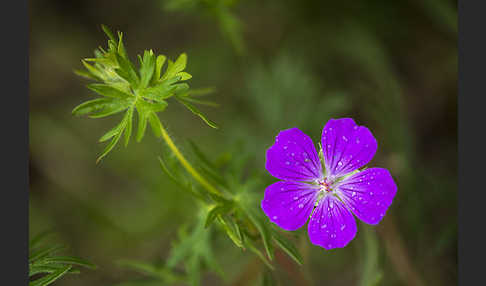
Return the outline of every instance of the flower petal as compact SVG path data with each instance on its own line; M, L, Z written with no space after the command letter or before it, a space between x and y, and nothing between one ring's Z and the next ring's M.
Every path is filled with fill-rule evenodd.
M301 227L305 224L309 217L316 201L319 189L318 186L308 184L299 182L285 181L280 181L271 185L266 188L264 198L261 204L262 209L269 218L273 222L283 229L288 230L295 230Z
M267 150L266 157L266 168L272 176L284 180L311 181L322 177L322 167L315 147L310 137L297 128L291 128L280 132L276 138L274 144Z
M323 129L321 140L327 175L331 177L339 177L355 170L367 164L373 157L377 149L377 142L369 129L363 126L359 126L350 118L343 118L341 119L332 119L328 121Z
M366 223L376 225L383 218L397 191L397 187L388 170L381 168L370 168L350 176L339 183L335 188L338 195L344 202L349 209L360 219Z
M318 245L327 249L340 248L344 247L355 237L357 230L356 222L352 214L336 196L328 194L321 200L312 215L308 227L309 238L313 244Z

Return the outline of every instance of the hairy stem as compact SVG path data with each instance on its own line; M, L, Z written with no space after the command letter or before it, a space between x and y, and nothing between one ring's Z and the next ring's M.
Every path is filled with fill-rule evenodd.
M180 162L184 167L193 177L197 181L208 191L212 194L219 197L223 197L222 193L219 191L205 179L199 174L185 158L176 146L165 129L161 123L160 127L162 136L165 141L171 150Z

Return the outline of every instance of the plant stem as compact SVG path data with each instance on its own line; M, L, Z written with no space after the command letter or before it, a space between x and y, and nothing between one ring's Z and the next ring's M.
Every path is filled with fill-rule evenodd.
M162 136L165 141L171 150L180 162L184 167L194 178L197 181L208 191L212 194L222 198L223 196L220 191L219 191L213 186L196 171L192 166L185 158L176 146L165 129L161 122L160 127Z

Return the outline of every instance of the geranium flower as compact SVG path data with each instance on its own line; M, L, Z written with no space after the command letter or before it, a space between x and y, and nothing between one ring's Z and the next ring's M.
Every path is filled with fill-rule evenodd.
M276 138L274 143L266 152L266 168L271 175L281 180L267 187L261 205L262 209L271 221L283 229L292 231L300 228L310 219L308 226L309 239L312 243L328 249L345 247L356 235L357 225L353 215L368 224L377 225L385 215L397 191L397 187L388 170L381 168L371 168L358 170L371 160L377 149L377 141L367 127L357 125L352 118L330 119L324 127L321 138L323 163L322 165L315 147L310 137L297 128L293 128L281 131Z

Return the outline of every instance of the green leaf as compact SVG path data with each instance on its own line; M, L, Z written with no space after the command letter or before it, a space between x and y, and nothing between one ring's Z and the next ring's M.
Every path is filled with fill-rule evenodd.
M178 83L180 84L175 84L174 94L176 95L180 95L186 93L189 89L189 85L186 83Z
M120 132L115 135L110 143L106 146L101 155L97 158L96 163L99 163L101 160L103 158L112 150L119 140L123 132ZM126 123L125 119L124 120ZM123 128L125 127L124 125Z
M62 245L55 245L53 246L45 247L35 252L34 252L30 255L29 256L29 262L31 262L45 257L49 255L65 249L66 247Z
M208 106L213 107L217 107L221 106L217 103L192 98L188 96L184 97L184 99L188 102L196 104Z
M241 248L244 248L243 241L241 233L233 221L225 218L225 216L221 215L217 215L217 219L218 221L226 232L231 240L235 243L235 245Z
M66 266L64 265L37 265L33 264L35 265L29 265L29 277L31 277L37 274L46 273L52 273L57 271ZM71 268L68 272L70 274L79 274L80 272L79 270Z
M133 95L127 93L106 84L90 84L86 86L88 88L103 96L114 98L123 99L133 96Z
M151 80L154 73L155 65L155 60L154 55L152 50L148 51L144 51L144 54L142 63L140 69L140 76L141 80L140 87L143 88L147 87L147 86Z
M83 103L77 106L72 110L72 114L79 116L88 114L97 111L102 110L107 106L113 102L113 100L109 98L99 98L91 100L90 100Z
M89 64L84 60L82 60L82 63L91 75L97 79L102 81L104 78L104 77L103 73L96 68Z
M74 73L79 76L84 77L88 79L95 80L99 80L99 78L95 76L88 72L80 70L74 69L76 70L73 70Z
M279 247L287 253L297 264L302 265L303 261L301 256L294 244L285 237L276 231L274 231L272 235L275 241Z
M145 108L144 103L141 102L143 101L137 101L136 106L138 117L138 125L136 137L136 142L140 142L144 136L146 129L148 117L148 113L146 109Z
M177 100L181 103L187 108L194 114L198 116L209 126L216 129L218 128L216 124L211 121L204 116L201 111L191 104L185 99L182 97L177 97Z
M187 55L184 53L182 53L175 62L173 62L169 60L167 69L165 73L160 80L164 80L176 76L177 73L181 72L185 69L187 61Z
M208 213L206 217L205 224L205 228L209 227L217 217L217 216L226 214L232 207L232 205L230 204L225 204L221 205L217 205L212 208Z
M123 43L123 36L122 32L118 32L119 41L118 42L118 54L119 54L124 58L128 60L128 56L127 55L126 50Z
M268 256L270 260L273 260L274 255L273 250L273 246L271 242L272 237L271 232L267 224L266 223L266 218L265 218L258 212L254 211L254 210L253 206L248 206L244 208L246 214L250 220L255 226L261 234L265 249Z
M192 75L186 72L180 72L176 74L176 76L180 76L182 81L184 81L192 78Z
M123 57L118 54L115 54L119 67L118 69L115 69L115 72L121 77L127 81L134 89L138 88L140 81L130 61L129 61Z
M120 123L103 135L99 140L99 142L104 142L108 140L119 133L123 131L123 128L125 128L125 124L123 120Z
M150 105L150 109L155 113L163 111L168 105L166 101L162 101L157 103L153 103Z
M161 73L162 68L165 62L166 58L164 55L158 55L156 61L155 73L153 77L153 83L154 83L160 79Z
M166 80L159 84L158 85L146 88L140 91L140 95L145 98L156 101L160 102L167 98L172 96L177 86L173 84L175 83L181 78L179 77L173 77L173 78Z
M133 115L134 108L133 107L127 110L127 120L125 132L125 148L128 144L131 136L132 131L132 127Z
M42 260L42 264L62 264L77 265L92 269L94 269L98 267L94 264L86 260L80 258L67 256L60 256L58 257L49 257Z
M123 111L129 107L130 107L131 103L130 101L126 100L115 100L117 101L112 101L107 104L105 104L102 110L96 110L92 112L88 116L91 118L100 118L109 116Z
M188 95L190 95L192 97L196 96L197 97L204 96L208 94L216 92L215 91L215 89L210 87L211 88L207 88L191 89L192 90L188 91Z
M44 286L48 285L52 283L66 274L72 267L73 266L66 266L54 272L39 279L29 282L29 286Z
M101 27L104 32L109 38L110 39L115 42L116 42L116 40L112 32L106 25L102 24Z

